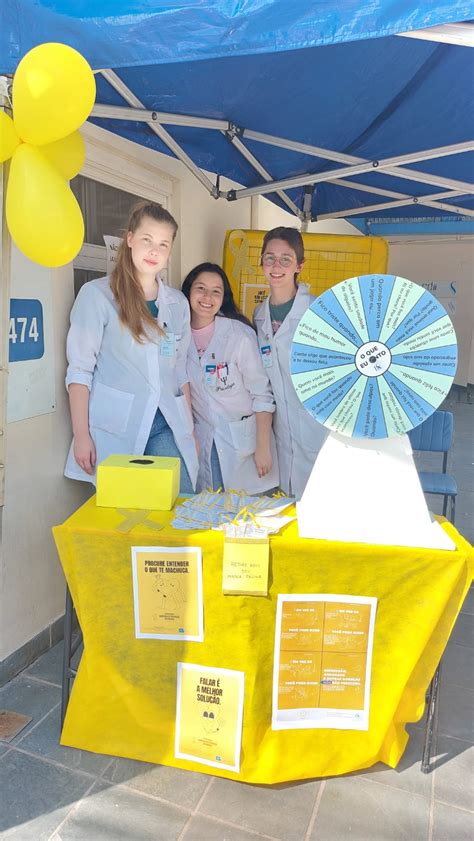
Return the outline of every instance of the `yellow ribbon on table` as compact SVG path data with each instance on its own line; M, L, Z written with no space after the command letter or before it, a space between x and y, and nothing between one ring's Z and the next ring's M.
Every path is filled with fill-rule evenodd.
M149 519L149 515L153 513L153 510L135 509L116 509L117 513L124 518L116 527L116 531L123 533L127 533L132 530L135 526L144 524L150 528L158 531L162 529L163 525L154 521Z

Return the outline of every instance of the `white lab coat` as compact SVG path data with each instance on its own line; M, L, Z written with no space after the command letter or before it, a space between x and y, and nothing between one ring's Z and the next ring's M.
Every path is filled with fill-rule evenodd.
M317 455L328 433L324 427L311 417L298 398L292 383L290 372L290 356L291 346L296 328L303 314L315 299L309 292L305 284L300 283L292 308L274 336L272 329L268 298L255 309L254 318L260 348L270 346L272 352L264 354L269 366L265 368L270 380L276 404L274 425L280 473L280 486L284 492L293 494L297 499L301 498Z
M157 335L140 344L121 322L108 276L83 284L71 312L71 324L67 340L68 365L66 387L73 383L85 384L90 390L89 411L89 430L96 447L98 464L111 454L143 454L158 405L172 430L178 448L185 462L193 485L196 481L198 467L191 412L181 388L187 381L186 358L191 337L188 302L181 292L165 285L158 278L158 290L159 322L170 340L166 342ZM89 476L75 461L71 444L65 471L65 476L95 483L95 475Z
M191 340L188 353L188 370L196 436L200 446L197 490L212 486L211 473L211 452L213 440L216 446L225 488L245 491L250 494L263 492L279 485L279 479L276 449L274 435L270 431L270 442L272 457L272 469L266 476L259 478L253 457L256 447L256 423L255 412L274 412L274 402L268 377L263 368L255 333L249 326L229 318L217 316L215 320L214 334L203 356L199 359L195 343Z

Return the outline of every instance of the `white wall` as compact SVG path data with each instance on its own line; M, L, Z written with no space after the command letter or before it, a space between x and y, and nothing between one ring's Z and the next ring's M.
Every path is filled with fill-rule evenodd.
M2 571L3 585L0 604L0 660L13 652L64 612L64 584L51 533L51 526L60 522L86 499L86 486L63 478L62 473L70 440L69 415L64 380L64 347L69 313L73 300L72 270L67 267L47 273L50 277L54 327L56 410L50 413L8 424L6 431L6 480L2 543ZM17 263L22 275L12 278L11 297L34 296L34 274L37 268L25 259ZM28 276L31 282L28 294Z
M389 272L405 277L415 282L424 283L435 281L441 283L455 281L457 289L455 298L456 310L454 314L450 313L457 336L459 357L458 367L455 382L461 385L474 382L474 344L473 335L474 313L474 237L431 238L399 237L389 239Z

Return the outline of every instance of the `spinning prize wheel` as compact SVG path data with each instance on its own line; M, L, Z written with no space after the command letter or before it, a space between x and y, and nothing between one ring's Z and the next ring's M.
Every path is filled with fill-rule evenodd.
M457 347L454 329L448 314L430 292L404 278L377 274L351 278L336 285L317 298L301 319L295 333L291 353L291 376L298 397L309 413L319 422L334 431L349 437L378 439L406 433L429 417L445 398L452 384L457 364Z

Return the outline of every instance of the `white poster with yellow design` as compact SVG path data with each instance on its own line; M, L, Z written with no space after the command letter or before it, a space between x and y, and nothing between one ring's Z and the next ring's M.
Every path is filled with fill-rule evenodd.
M175 757L236 772L240 772L240 762L244 693L244 672L178 662L175 750Z
M356 730L369 730L369 717L372 651L377 598L370 597L318 594L280 595L278 597L275 639L273 691L272 729L326 728Z
M137 639L147 638L174 640L203 641L203 599L202 576L202 556L200 547L132 547L132 564L135 628L135 635Z

